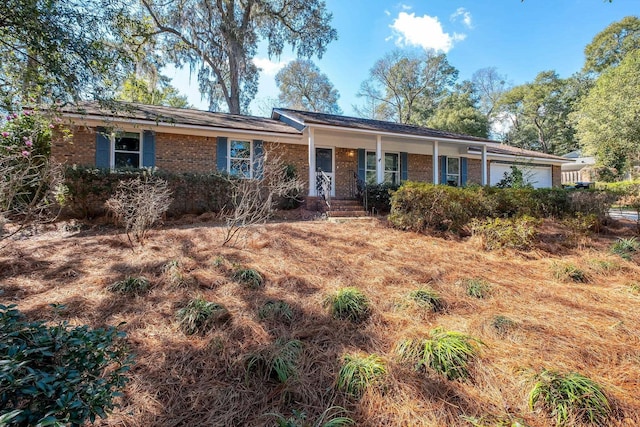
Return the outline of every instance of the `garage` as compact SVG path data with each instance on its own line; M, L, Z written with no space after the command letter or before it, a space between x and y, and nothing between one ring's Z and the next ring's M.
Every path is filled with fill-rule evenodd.
M523 171L525 182L531 184L535 188L548 188L552 187L552 166L536 165L515 165ZM499 163L491 162L489 167L490 171L490 185L494 186L504 178L505 173L511 173L511 169L512 163Z

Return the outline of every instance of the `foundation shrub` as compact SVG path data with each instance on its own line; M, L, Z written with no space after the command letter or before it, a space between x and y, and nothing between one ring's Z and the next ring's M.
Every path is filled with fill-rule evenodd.
M541 222L529 216L521 216L513 218L488 218L484 220L474 219L471 223L472 233L481 238L482 248L489 251L497 249L506 248L525 250L534 246L537 234L537 227Z
M24 426L85 425L85 421L93 421L98 417L103 417L116 406L114 400L128 381L127 373L133 361L124 343L125 334L112 327L105 329L93 329L86 326L72 327L65 322L55 325L47 325L41 322L28 322L14 306L0 306L0 413L0 424Z
M590 190L573 190L568 193L569 197L570 213L575 214L579 214L585 217L594 217L598 219L597 227L599 227L606 219L612 206L616 201L618 197L615 193L610 191Z
M370 210L374 208L377 213L389 213L391 210L391 198L393 193L398 190L399 186L398 184L383 183L381 184L367 184L365 191L366 191L367 208Z

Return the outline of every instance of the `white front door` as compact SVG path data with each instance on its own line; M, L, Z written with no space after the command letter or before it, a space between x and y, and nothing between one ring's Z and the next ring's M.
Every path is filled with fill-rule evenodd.
M316 170L317 174L323 173L329 178L330 182L330 195L335 198L335 170L334 153L334 149L330 147L316 147L315 150ZM316 184L319 179L317 175L316 180Z

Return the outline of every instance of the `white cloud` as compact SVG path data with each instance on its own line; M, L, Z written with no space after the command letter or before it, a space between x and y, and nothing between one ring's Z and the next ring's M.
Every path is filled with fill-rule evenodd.
M392 13L388 10L384 10L385 15L390 16L391 14Z
M412 9L412 6L404 4L401 4L400 6L403 10L407 11Z
M401 11L390 27L394 33L395 43L399 46L418 46L429 49L446 53L453 47L454 43L465 39L467 35L455 33L451 34L445 33L438 18L427 15L421 16L417 16L413 13L409 14Z
M450 20L454 22L458 20L458 18L462 17L462 21L466 27L470 29L473 28L472 22L472 18L471 13L464 8L460 7L450 16Z
M257 57L253 59L254 64L259 68L262 69L261 75L274 76L293 59L288 59L281 61L273 61L267 58L259 58Z

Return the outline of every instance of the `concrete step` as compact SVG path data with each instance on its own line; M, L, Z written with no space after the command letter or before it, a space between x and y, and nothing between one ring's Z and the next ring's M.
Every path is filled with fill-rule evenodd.
M361 210L332 210L326 213L330 217L362 217L367 216L367 214L364 210L360 209Z

